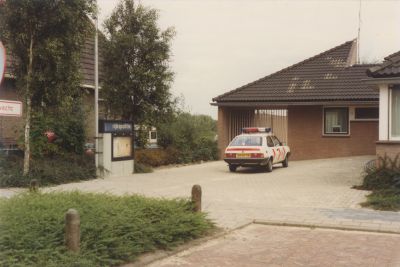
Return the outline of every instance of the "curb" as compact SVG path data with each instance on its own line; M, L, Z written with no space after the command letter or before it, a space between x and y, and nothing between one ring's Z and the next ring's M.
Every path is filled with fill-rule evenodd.
M170 251L164 251L162 250L148 253L138 257L134 262L121 265L120 267L136 267L145 266L153 263L157 261L162 260L168 257L173 256L184 251L204 244L209 241L214 240L226 236L234 231L239 230L248 226L255 222L251 221L247 223L232 229L227 229L227 230L219 228L216 229L215 232L208 236L193 240L190 241L185 244L181 245Z
M400 235L400 229L399 231L393 230L384 230L365 227L354 226L346 225L347 226L341 225L329 225L319 224L296 222L286 222L274 221L258 220L254 220L253 223L256 224L273 226L277 226L296 227L309 228L313 229L314 228L335 230L350 231L367 232L372 233L395 234Z

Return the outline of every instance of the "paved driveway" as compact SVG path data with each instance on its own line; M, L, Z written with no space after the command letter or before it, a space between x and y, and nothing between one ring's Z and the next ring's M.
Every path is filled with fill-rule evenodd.
M203 208L218 225L228 228L234 228L257 219L265 221L329 224L368 227L384 230L400 230L400 213L386 212L376 212L359 208L359 203L365 201L365 196L368 192L352 189L350 186L361 183L361 174L363 165L372 158L370 155L361 157L343 158L290 162L289 168L275 167L272 173L261 172L248 169L240 169L235 173L230 173L225 163L221 161L183 167L158 169L154 173L146 174L135 174L130 176L101 179L78 183L62 185L45 190L78 190L94 192L108 192L116 194L137 193L148 196L163 197L189 197L192 185L201 184L203 191Z

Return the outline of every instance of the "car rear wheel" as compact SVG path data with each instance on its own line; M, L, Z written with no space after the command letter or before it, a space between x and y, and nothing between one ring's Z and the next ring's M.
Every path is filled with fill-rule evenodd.
M236 172L238 166L234 165L229 165L229 171L232 172Z
M273 167L272 160L273 159L269 159L266 165L266 171L268 172L272 172Z
M282 163L282 166L286 168L287 166L288 168L288 157L287 155Z

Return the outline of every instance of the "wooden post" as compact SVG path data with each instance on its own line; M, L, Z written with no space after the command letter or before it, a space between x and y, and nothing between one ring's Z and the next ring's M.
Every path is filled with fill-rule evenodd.
M73 252L78 253L80 249L80 217L78 211L74 209L69 209L66 214L65 219L65 244L68 250Z
M200 185L194 185L192 188L191 194L192 196L192 200L194 203L194 212L201 212L202 206L201 208L202 194L202 190Z
M33 179L30 181L29 190L29 191L33 192L37 192L39 187L39 184L37 179Z

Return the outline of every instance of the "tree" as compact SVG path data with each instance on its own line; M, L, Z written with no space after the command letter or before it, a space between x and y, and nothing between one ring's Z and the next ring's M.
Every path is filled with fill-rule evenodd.
M79 63L80 51L90 28L90 22L87 16L93 14L96 9L94 0L8 0L1 3L0 10L0 38L5 41L6 45L11 51L13 56L14 70L17 82L17 87L24 100L25 119L24 142L24 175L28 175L30 158L30 132L32 115L36 112L47 110L53 112L74 105L74 100L80 95L79 88L80 80Z
M216 139L217 131L217 122L207 115L194 115L184 112L180 112L171 122L159 124L157 128L158 138L158 143L162 148L172 147L176 148L178 152L177 160L180 162L188 162L202 160L214 160L218 158L218 151Z
M116 8L104 24L107 40L104 51L104 80L102 86L102 98L104 98L112 116L132 121L136 124L142 124L152 125L165 118L167 114L173 111L175 102L170 93L170 85L173 79L173 74L169 68L170 50L170 43L174 35L174 31L171 27L163 32L157 25L158 14L156 10L137 4L132 0L121 0Z

